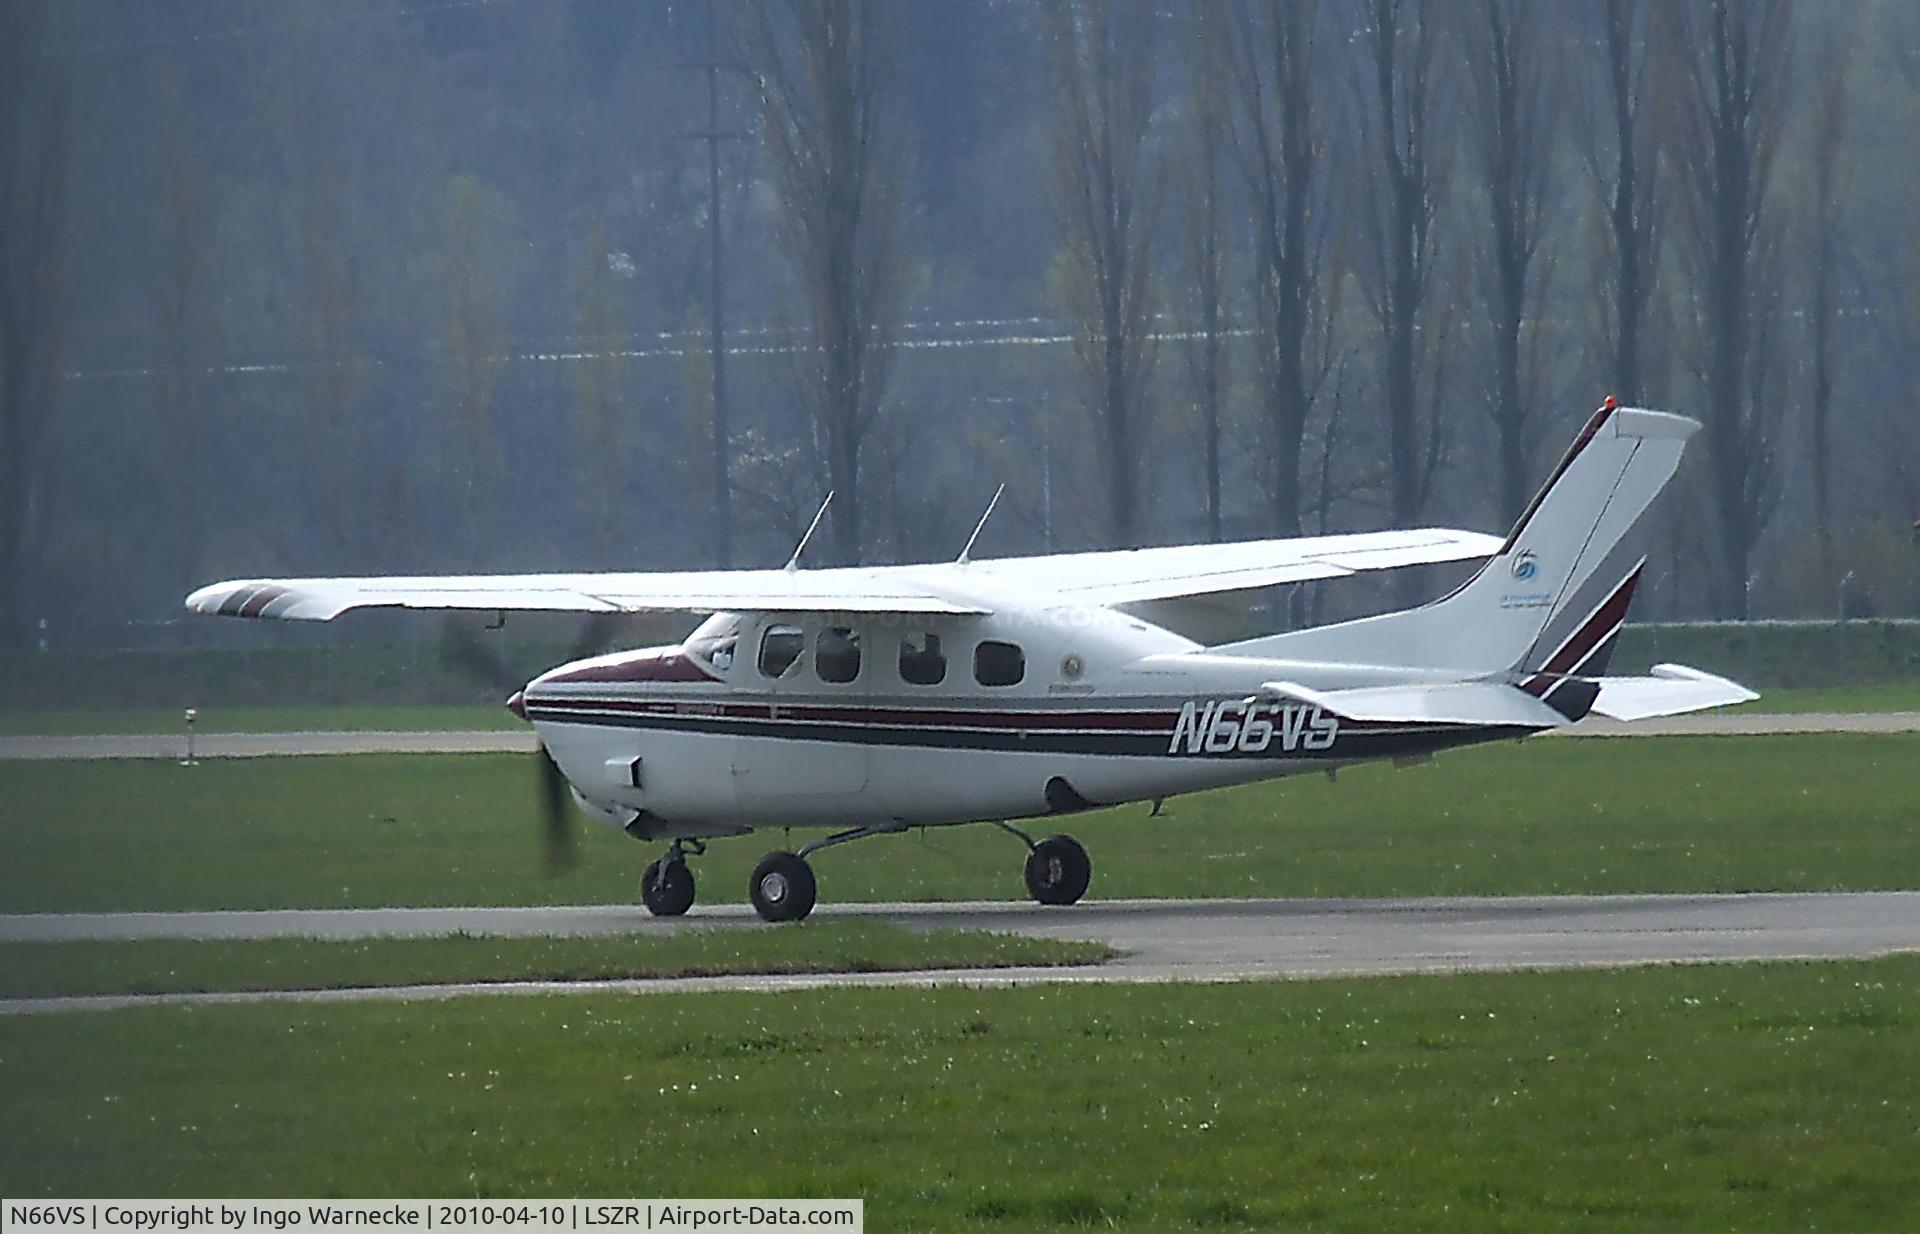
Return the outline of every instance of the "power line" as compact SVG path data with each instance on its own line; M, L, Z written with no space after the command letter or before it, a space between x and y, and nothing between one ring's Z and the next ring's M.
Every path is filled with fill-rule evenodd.
M0 58L0 63L12 63L32 59L45 60L139 52L253 38L317 32L355 24L395 20L461 10L521 3L525 0L441 0L441 2L382 12L366 12L336 16L324 20L234 27L188 35L132 42L85 44L71 47L42 49L26 56Z

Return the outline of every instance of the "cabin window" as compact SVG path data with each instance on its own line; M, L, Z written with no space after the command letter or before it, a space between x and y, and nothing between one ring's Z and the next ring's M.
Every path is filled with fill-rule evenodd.
M804 647L804 636L800 626L777 624L768 626L763 632L759 652L759 667L764 676L777 679L788 675L797 663Z
M976 647L974 657L974 674L977 682L984 686L1011 686L1019 683L1024 678L1024 652L1017 644L989 640L980 642Z
M841 684L852 682L859 674L861 659L859 633L848 627L828 627L820 631L816 643L815 668L821 680L828 683Z
M927 686L940 684L946 675L947 663L938 634L930 632L906 635L901 640L899 654L899 670L902 680L909 684Z

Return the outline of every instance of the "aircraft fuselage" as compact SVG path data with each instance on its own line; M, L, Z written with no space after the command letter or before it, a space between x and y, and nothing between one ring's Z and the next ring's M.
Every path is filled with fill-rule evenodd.
M1311 703L1263 694L1261 685L1281 677L1328 690L1388 683L1378 668L1288 663L1205 653L1187 639L1118 611L1067 608L975 618L717 614L684 643L621 653L558 667L527 686L521 706L583 800L607 821L647 836L710 836L769 826L937 825L1031 817L1177 794L1388 757L1408 757L1516 733L1514 729L1434 723L1370 723L1347 720Z

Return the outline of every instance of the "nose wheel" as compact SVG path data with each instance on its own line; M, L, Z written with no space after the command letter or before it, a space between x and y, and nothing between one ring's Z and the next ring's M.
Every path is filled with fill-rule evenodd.
M750 899L759 917L769 922L785 922L803 920L813 909L816 898L816 884L813 870L803 857L789 852L775 852L767 855L754 867L749 886Z
M673 917L683 915L690 909L696 898L695 880L685 861L685 848L677 840L667 854L649 865L643 874L641 886L643 903L654 916Z

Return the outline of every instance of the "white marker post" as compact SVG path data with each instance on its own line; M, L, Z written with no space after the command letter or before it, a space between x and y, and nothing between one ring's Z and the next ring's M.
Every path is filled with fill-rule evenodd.
M184 712L186 743L185 757L181 761L180 765L189 767L198 765L195 755L195 730L198 714L196 708L188 707Z

